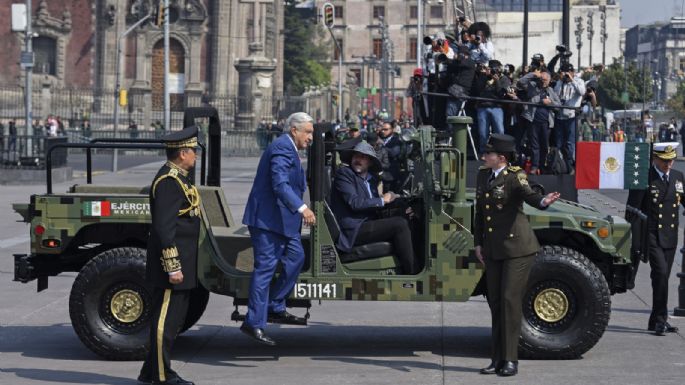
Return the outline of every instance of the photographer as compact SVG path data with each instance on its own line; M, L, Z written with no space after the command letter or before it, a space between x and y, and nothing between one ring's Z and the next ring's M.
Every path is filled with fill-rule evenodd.
M511 84L509 78L503 75L503 68L501 63L496 60L490 60L487 67L481 65L476 73L473 92L474 96L491 99L504 99ZM491 133L504 134L504 115L502 107L500 103L489 101L479 101L476 106L477 108L477 114L479 137L479 151L481 155L484 153L487 140Z
M458 55L447 64L447 75L444 79L448 82L447 87L448 92L453 98L448 98L446 113L447 116L458 116L463 100L462 98L470 95L476 71L476 66L474 62L470 57L470 50L465 46L460 46Z
M531 63L527 72L531 72L536 70L539 71L547 72L551 74L553 72L551 71L550 71L545 63L545 60L543 55L539 53L537 53L533 55L531 59Z
M494 46L490 40L491 32L489 25L484 22L478 22L471 24L468 28L468 35L471 60L479 64L487 64L488 61L492 59L494 52Z
M557 116L555 124L555 139L556 147L565 152L565 158L568 168L573 175L575 159L576 127L576 109L562 109ZM555 86L554 90L559 98L562 105L570 107L579 107L586 90L585 83L582 78L576 75L573 65L569 63L564 63L561 67L559 75L560 79Z
M554 113L551 109L543 106L552 105L559 105L560 101L553 89L550 86L551 76L548 72L539 70L531 72L519 80L517 87L526 91L528 101L542 104L538 106L525 105L521 118L527 122L528 143L532 153L530 174L537 174L540 167L542 165L541 160L546 159L549 146L549 130L554 124Z
M408 87L405 92L405 97L412 97L412 106L414 122L414 126L418 127L424 124L430 124L428 117L428 104L422 93L424 89L423 69L417 67L414 71Z

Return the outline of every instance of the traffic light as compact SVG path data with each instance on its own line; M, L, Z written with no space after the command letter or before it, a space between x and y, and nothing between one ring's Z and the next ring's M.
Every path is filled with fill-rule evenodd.
M165 13L165 9L162 1L159 1L158 5L156 9L155 21L155 25L158 27L162 27L164 23Z
M127 96L127 90L125 89L121 89L119 92L119 104L121 107L125 107L128 103Z
M335 8L333 4L329 3L325 3L322 8L324 25L328 28L332 28L334 26L335 22Z

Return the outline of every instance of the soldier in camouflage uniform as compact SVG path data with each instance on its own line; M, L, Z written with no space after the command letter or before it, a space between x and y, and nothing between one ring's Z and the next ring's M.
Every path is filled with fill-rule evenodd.
M168 161L161 168L153 180L149 195L152 221L148 243L146 271L146 277L153 288L151 312L150 350L142 368L138 380L145 383L179 385L193 385L191 381L186 381L170 368L170 356L173 343L185 320L190 298L190 291L197 286L197 254L200 225L200 194L188 176L195 164L197 141L197 127L191 127L164 137Z
M642 211L647 217L647 254L651 268L651 276L653 292L653 301L652 310L648 323L648 330L654 331L656 335L661 336L668 332L677 332L678 328L670 325L667 321L668 315L667 305L668 299L668 282L677 246L679 225L678 212L678 205L685 205L683 201L685 194L684 188L685 180L682 173L672 168L679 142L654 143L652 168L650 166L648 188L642 190L630 189L627 204ZM635 259L634 264L636 275L640 260Z
M561 194L556 192L543 196L530 188L525 171L516 166L510 166L509 162L514 160L516 148L515 141L512 136L501 134L492 134L487 143L483 157L485 164L480 170L477 177L476 204L476 213L474 226L475 252L478 259L486 265L487 296L492 318L492 363L487 367L480 370L481 374L497 374L503 376L512 376L518 373L518 345L522 316L522 301L530 270L540 246L523 210L523 202L540 209L544 209L557 200Z

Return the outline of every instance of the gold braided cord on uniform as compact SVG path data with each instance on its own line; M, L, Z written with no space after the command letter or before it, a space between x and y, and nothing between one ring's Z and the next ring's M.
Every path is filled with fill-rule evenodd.
M201 202L200 194L195 186L188 187L178 176L178 172L174 167L166 174L161 176L156 180L154 182L152 186L152 194L155 198L156 187L160 181L166 178L171 178L175 179L181 188L190 207L179 210L178 217L190 212L192 216L200 214L199 206Z
M165 289L164 294L162 306L159 317L157 327L156 341L157 345L157 356L158 370L159 382L166 382L164 363L163 358L163 348L164 326L170 300L171 293L171 289Z

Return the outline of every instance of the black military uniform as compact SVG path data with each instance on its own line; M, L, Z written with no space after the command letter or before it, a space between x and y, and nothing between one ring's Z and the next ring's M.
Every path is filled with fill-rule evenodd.
M492 374L513 375L517 373L518 347L522 315L522 301L530 270L540 246L523 211L523 201L541 210L544 196L531 189L528 183L526 173L520 167L509 166L496 171L482 166L477 177L476 210L474 228L475 246L481 246L486 268L487 296L492 318L492 365L482 370L482 374ZM508 135L492 134L485 148L485 152L495 152L499 154L512 153L516 151L514 138Z
M673 263L677 245L679 224L678 211L685 197L684 185L685 181L683 174L679 171L671 169L668 174L663 174L654 163L650 168L648 188L643 190L630 190L627 205L638 209L647 216L647 254L651 268L651 277L653 292L653 299L652 310L648 323L648 330L655 331L657 335L662 335L666 332L674 332L678 330L667 322L668 281ZM678 142L654 144L653 155L658 158L665 160L675 159ZM636 275L640 259L633 261ZM640 237L637 233L633 237Z
M153 181L149 194L152 220L148 243L146 273L147 280L153 285L151 326L150 335L150 350L139 375L139 381L166 384L193 384L180 378L170 367L170 355L173 343L185 320L190 298L190 290L197 286L197 254L200 225L200 196L192 181L188 177L188 172L169 160L160 169ZM163 137L167 148L197 148L197 127L192 127ZM180 271L183 273L183 282L178 284L171 284L169 280L170 274Z

